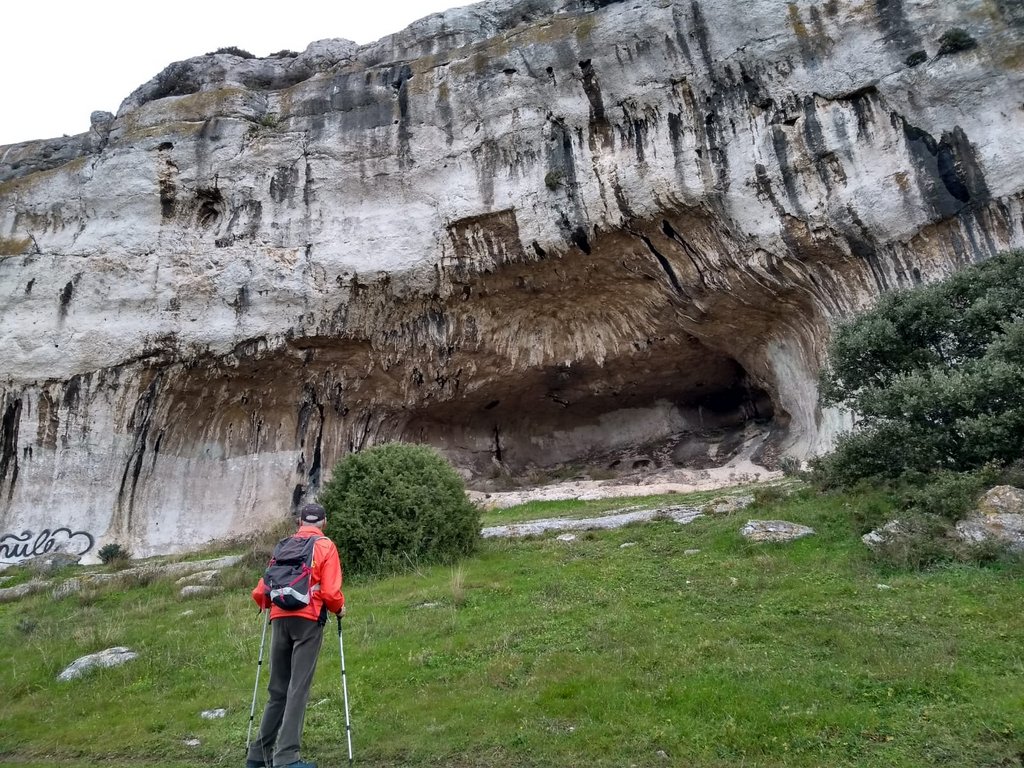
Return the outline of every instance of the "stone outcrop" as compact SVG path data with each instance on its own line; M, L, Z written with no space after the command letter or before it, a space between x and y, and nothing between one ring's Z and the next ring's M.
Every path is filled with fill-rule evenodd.
M251 60L220 53L173 64L129 96L113 118L99 112L85 135L0 148L0 562L26 559L57 539L124 544L136 555L178 550L277 519L319 487L333 463L348 452L396 438L434 443L472 476L595 459L676 440L669 462L722 462L753 440L764 440L766 454L806 455L827 447L842 420L816 408L816 374L829 324L886 290L931 280L1023 241L1024 17L1006 0L737 3L732 0L493 0L432 16L372 45L323 40L296 56Z
M659 520L670 520L680 524L687 524L703 515L703 511L695 507L677 505L657 509L631 508L591 518L548 518L483 528L480 535L484 538L520 538L539 535L552 531L581 530L606 530L619 528L628 525ZM573 540L563 539L560 535L559 540Z
M119 666L138 657L138 653L125 647L117 646L102 651L84 656L76 660L59 674L57 679L64 682L79 678L93 669Z
M205 594L213 590L223 570L235 566L242 560L242 556L232 555L207 560L170 563L153 562L111 572L79 571L69 578L50 580L35 579L10 587L0 587L0 603L15 601L50 588L52 597L58 600L79 593L87 587L99 587L113 583L129 583L133 580L148 580L160 578L176 578L179 585L185 584L189 592L181 591L182 596ZM191 587L195 587L199 591L193 592Z
M787 542L815 534L814 528L786 521L774 520L749 520L743 527L740 532L745 539L755 542Z
M1024 552L1024 489L1003 485L989 489L984 495L973 512L955 524L954 535L961 540L976 543L991 543L1002 546L1013 552Z

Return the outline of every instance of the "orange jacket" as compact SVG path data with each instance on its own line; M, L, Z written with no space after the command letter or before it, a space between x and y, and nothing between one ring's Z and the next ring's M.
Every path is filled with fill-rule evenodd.
M314 543L311 586L319 585L319 589L312 591L309 605L300 610L289 611L272 604L266 593L266 588L262 577L252 593L252 599L263 609L271 608L270 621L282 617L300 617L315 621L319 619L322 605L326 605L329 612L336 613L344 606L344 597L342 591L342 569L339 555L335 545L318 527L310 525L301 525L295 535L301 538L313 536L321 537Z

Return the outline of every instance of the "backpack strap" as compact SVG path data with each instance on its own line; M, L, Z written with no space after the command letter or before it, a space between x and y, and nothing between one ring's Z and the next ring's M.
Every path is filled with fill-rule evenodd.
M310 555L310 578L312 578L312 570L314 565L315 555L315 546L316 542L327 537L321 536L308 537L313 539L313 543ZM320 584L319 582L310 586L310 593L321 590Z

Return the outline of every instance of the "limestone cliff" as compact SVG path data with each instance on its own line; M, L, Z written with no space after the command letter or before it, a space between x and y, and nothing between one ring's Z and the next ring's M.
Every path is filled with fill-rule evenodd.
M751 418L772 432L775 447L801 457L827 446L836 425L816 408L815 378L830 323L887 289L930 280L1024 240L1024 12L1011 0L750 0L493 0L432 16L370 46L323 40L300 54L258 60L217 53L173 64L128 97L116 116L98 113L89 134L0 148L0 537L0 561L20 559L25 533L124 543L138 554L173 550L279 517L320 485L327 469L346 452L395 437L434 443L470 473L548 465L674 438L679 462L693 456L680 436L740 431Z

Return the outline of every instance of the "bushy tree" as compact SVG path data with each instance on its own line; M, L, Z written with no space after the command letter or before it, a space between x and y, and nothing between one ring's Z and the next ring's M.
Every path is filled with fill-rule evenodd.
M391 443L349 455L339 462L319 495L319 500L327 511L326 533L337 544L346 572L383 573L421 564L453 562L473 551L480 533L480 512L466 497L463 481L448 462L431 448L419 445Z
M876 307L835 330L821 381L822 404L843 406L855 412L858 421L853 432L841 438L835 452L816 461L817 475L830 485L845 485L870 476L898 477L909 471L970 470L990 463L1007 464L1024 455L1024 252L1015 250L962 270L940 282L883 296Z
M109 543L100 548L98 555L102 563L116 567L122 567L127 565L131 558L130 552L121 545L117 543Z

